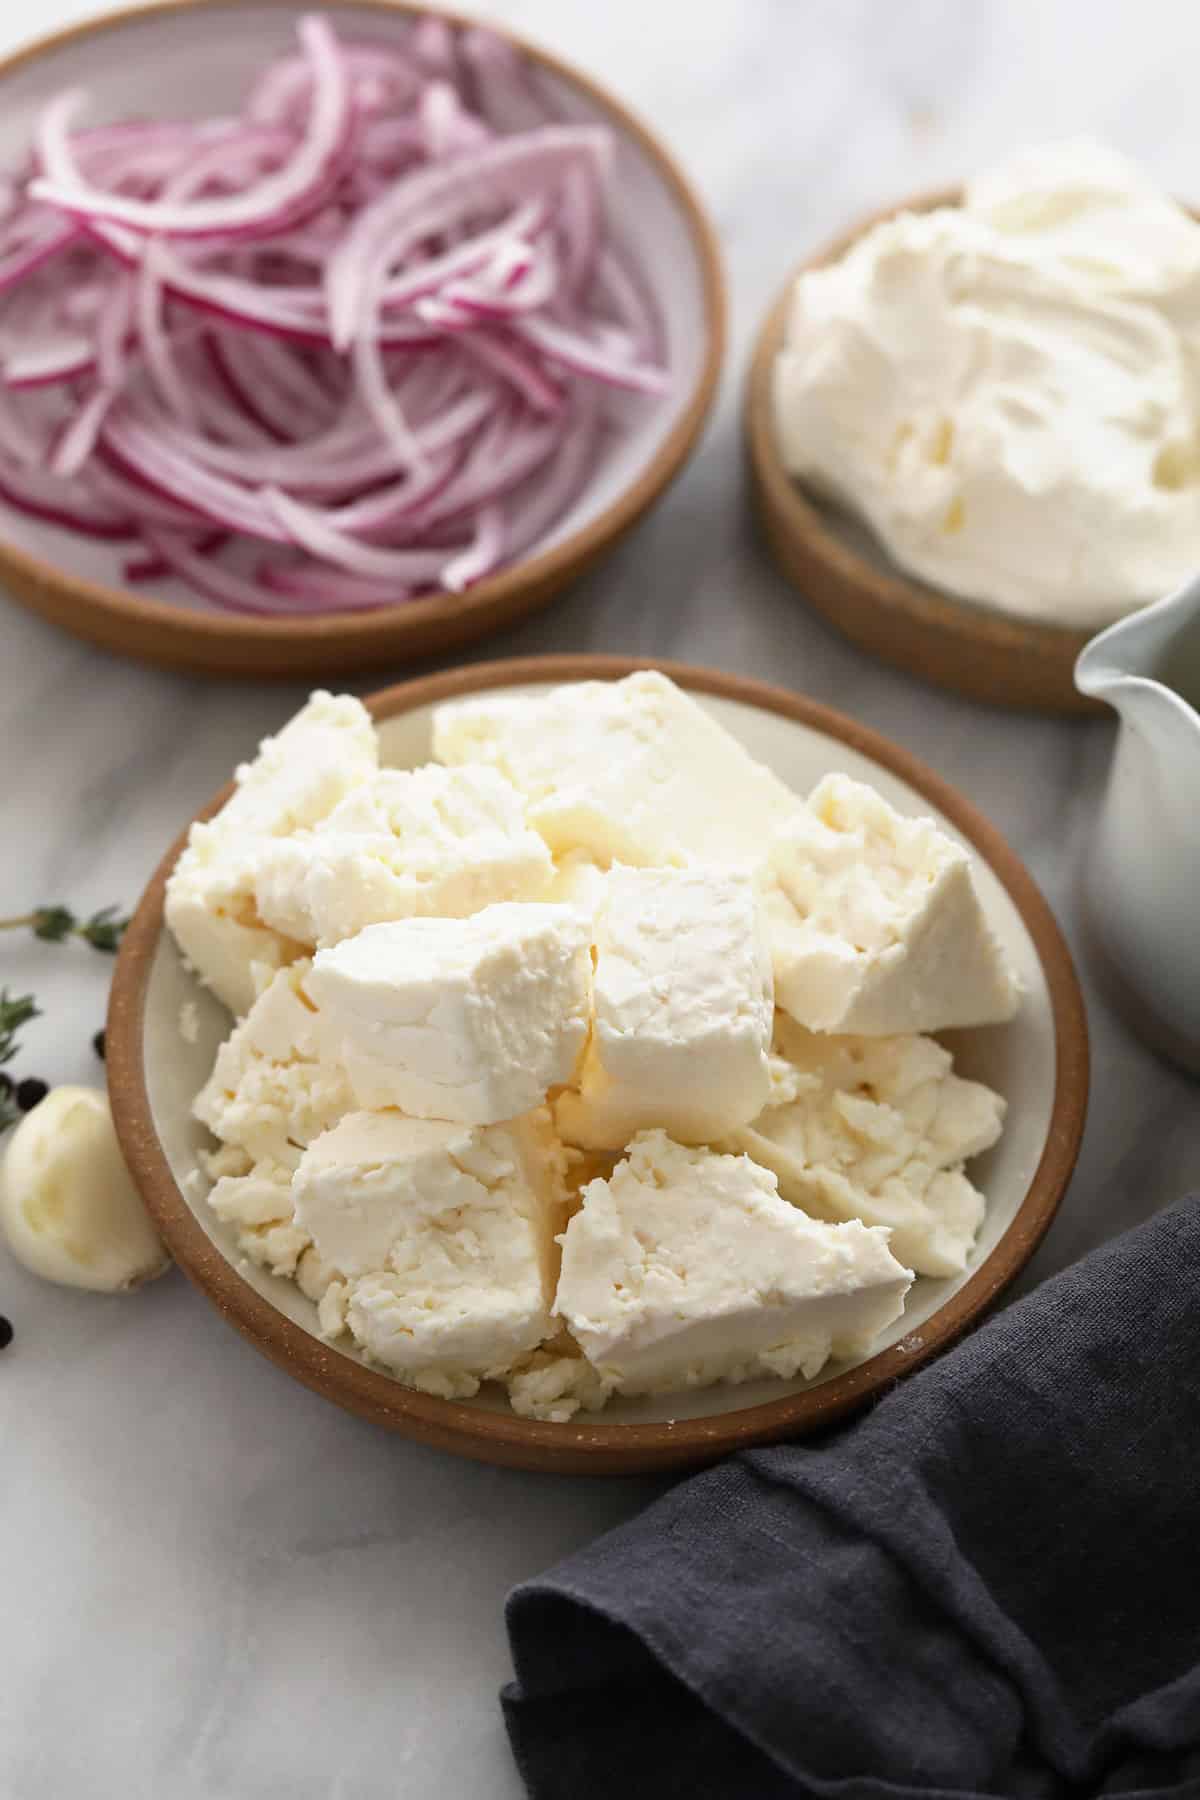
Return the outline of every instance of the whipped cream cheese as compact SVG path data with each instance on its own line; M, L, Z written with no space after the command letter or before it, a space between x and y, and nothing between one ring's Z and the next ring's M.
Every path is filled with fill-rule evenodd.
M800 275L773 381L779 446L789 472L864 517L898 564L941 589L1027 617L1096 628L1179 587L1200 563L1200 226L1122 156L1089 142L1069 142L1021 153L969 184L962 207L898 215L871 228L837 264Z

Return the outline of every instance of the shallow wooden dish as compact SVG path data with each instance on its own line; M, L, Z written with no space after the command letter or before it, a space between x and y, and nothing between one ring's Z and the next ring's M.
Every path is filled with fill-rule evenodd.
M770 381L776 353L783 342L793 283L798 273L834 263L871 227L894 214L957 204L961 190L950 189L917 196L860 221L799 266L767 315L757 341L745 390L744 425L756 511L776 562L810 604L859 647L910 673L986 703L1060 713L1095 713L1101 708L1074 688L1074 663L1094 632L1021 620L999 609L939 591L898 570L866 528L813 498L786 472L777 449Z
M126 934L115 973L107 1030L107 1075L119 1137L135 1179L174 1257L232 1325L304 1384L364 1417L432 1445L494 1463L576 1473L619 1473L700 1464L737 1448L811 1433L861 1405L954 1340L987 1309L1027 1262L1050 1223L1075 1163L1086 1109L1089 1049L1083 1004L1068 950L1043 898L1015 854L968 801L904 750L835 711L784 690L710 671L664 664L667 673L700 695L757 756L801 791L835 767L873 781L907 812L931 813L977 854L982 901L1028 987L1021 1013L1010 1026L949 1036L964 1071L989 1081L1009 1099L1009 1119L1000 1145L972 1168L990 1203L980 1243L965 1277L916 1284L905 1317L884 1336L880 1351L857 1364L838 1364L815 1380L715 1388L630 1402L560 1425L518 1419L501 1396L456 1403L423 1395L316 1336L315 1310L294 1285L247 1264L206 1204L207 1183L196 1162L207 1135L189 1116L229 1016L188 974L162 925L163 889L183 838L166 853ZM386 761L403 766L427 759L432 705L472 691L621 676L646 663L622 657L574 656L482 664L392 687L366 701L380 725ZM185 1043L178 1026L183 1002L197 1005L201 1026L196 1044ZM226 789L197 816L207 816L224 800Z
M578 501L522 560L458 596L432 596L379 611L321 617L255 618L206 608L177 583L149 593L122 585L121 549L81 539L0 505L0 587L20 603L88 641L139 660L198 673L267 678L328 677L375 665L446 652L545 605L607 554L654 502L684 465L709 411L723 355L725 302L716 238L696 196L672 157L637 118L600 86L548 53L505 33L538 68L567 116L606 123L615 135L614 228L637 256L660 299L674 389L664 401L638 409L628 431L610 448ZM56 33L0 62L0 169L15 166L29 145L33 120L46 100L64 88L83 86L95 98L88 121L153 112L207 114L241 91L258 62L283 44L306 7L291 0L157 0L156 4L111 13ZM325 10L344 28L379 35L435 8L395 0L328 0Z

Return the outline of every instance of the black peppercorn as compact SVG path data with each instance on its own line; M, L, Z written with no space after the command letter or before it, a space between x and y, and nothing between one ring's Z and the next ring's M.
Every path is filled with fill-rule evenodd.
M16 1102L22 1112L29 1112L43 1100L49 1091L49 1085L41 1079L30 1077L18 1082L15 1089Z
M13 1340L14 1332L12 1324L6 1317L0 1315L0 1350L6 1349Z
M95 1053L100 1060L105 1060L106 1049L105 1030L100 1028L94 1035L92 1039L92 1046Z

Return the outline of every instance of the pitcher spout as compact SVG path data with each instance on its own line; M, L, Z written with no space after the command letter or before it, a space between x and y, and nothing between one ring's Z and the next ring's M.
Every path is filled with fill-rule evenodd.
M1200 672L1200 576L1173 595L1110 626L1087 645L1076 662L1075 681L1080 693L1106 701L1124 717L1149 727L1155 719L1190 725L1200 736L1200 713L1196 709L1200 684L1189 691L1180 685L1184 670L1193 662Z

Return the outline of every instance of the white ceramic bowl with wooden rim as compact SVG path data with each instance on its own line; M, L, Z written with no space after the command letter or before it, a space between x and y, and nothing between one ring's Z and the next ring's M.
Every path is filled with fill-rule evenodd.
M584 491L529 552L460 595L433 595L371 612L253 618L210 608L177 583L149 592L121 581L122 548L85 539L0 504L0 590L83 639L141 660L200 673L269 678L321 677L447 651L543 606L605 556L656 500L688 459L710 408L723 355L725 302L719 252L703 207L673 158L639 120L602 87L554 56L503 32L535 65L564 118L607 125L615 142L612 229L637 262L659 304L671 383L669 396L631 408L627 429L612 437ZM254 71L287 44L307 6L287 0L158 0L157 4L109 13L56 33L0 62L0 172L17 167L30 146L35 119L47 101L65 88L84 87L90 96L89 122L148 116L205 116L228 108L243 92ZM340 31L379 37L406 30L414 18L435 11L457 25L472 23L458 15L394 0L330 0L322 7Z
M780 568L809 604L860 648L918 677L985 703L1067 714L1098 712L1098 705L1075 689L1074 664L1094 632L1016 617L998 607L946 593L908 575L892 562L868 528L809 493L785 468L778 446L772 395L773 367L784 341L795 280L798 274L837 262L871 227L899 213L959 204L961 189L920 194L861 220L800 265L766 315L755 346L745 391L744 427L755 506L768 544Z
M916 1282L905 1315L864 1359L829 1366L814 1381L766 1381L625 1401L560 1425L516 1417L498 1388L469 1401L448 1401L413 1391L345 1346L320 1340L314 1307L290 1281L271 1276L240 1257L231 1230L212 1215L198 1155L209 1141L190 1110L230 1018L189 974L163 926L163 891L183 838L168 850L127 931L115 973L106 1039L108 1080L120 1140L135 1179L173 1256L229 1322L297 1379L352 1411L421 1441L486 1461L538 1469L594 1474L672 1468L708 1461L732 1449L810 1433L862 1404L955 1339L990 1306L1027 1261L1051 1222L1077 1156L1086 1105L1088 1053L1084 1009L1068 950L1043 898L1017 857L965 797L895 744L815 702L770 686L699 669L662 664L757 756L801 793L834 769L871 781L902 811L930 815L974 853L983 907L1026 986L1018 1017L1003 1027L947 1034L962 1072L992 1084L1009 1102L1005 1131L998 1145L971 1168L988 1201L980 1240L963 1277ZM432 708L442 700L484 690L518 693L564 681L619 678L641 665L629 658L574 656L485 664L411 682L368 698L387 763L404 767L429 759ZM200 1031L188 1042L179 1032L182 1005L196 1005ZM223 802L227 789L197 816L205 817Z

